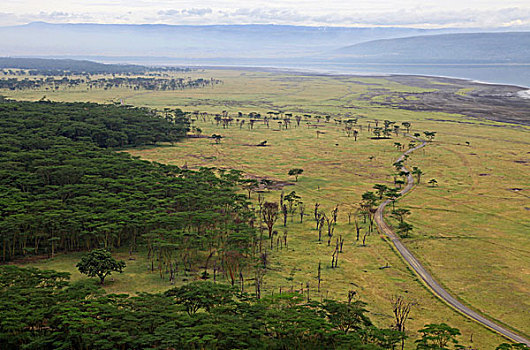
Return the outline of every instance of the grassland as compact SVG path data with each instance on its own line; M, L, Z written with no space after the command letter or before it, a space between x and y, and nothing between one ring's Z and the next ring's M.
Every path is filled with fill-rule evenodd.
M420 185L411 193L399 201L399 206L410 209L412 213L408 220L415 226L412 237L405 242L438 280L461 300L487 315L528 335L530 331L529 313L530 257L528 201L529 128L452 114L411 111L378 105L390 92L421 93L436 90L437 83L428 88L412 87L382 78L314 76L245 71L219 70L187 73L186 76L211 77L223 80L224 84L213 88L166 92L135 91L114 89L105 91L68 90L55 92L29 91L0 93L18 99L39 99L45 94L52 100L105 102L121 99L130 104L155 108L178 107L188 111L228 112L275 111L325 115L356 116L364 127L373 120L411 121L414 133L430 130L438 132L435 141L409 159L409 164L419 166L425 174ZM353 226L347 224L347 212L356 206L363 192L371 189L375 183L391 184L392 162L400 153L392 146L394 142L409 143L402 136L373 141L364 130L356 143L331 121L319 129L326 132L317 139L315 130L306 126L276 132L258 122L254 130L234 126L224 129L214 123L197 121L204 134L221 133L224 137L219 146L206 138L190 139L176 146L131 150L132 154L146 159L190 167L211 166L239 169L250 175L290 182L287 172L290 168L299 167L305 170L298 182L284 188L301 196L309 215L316 200L327 213L339 203L339 222L335 234L346 238L338 269L329 268L333 248L319 242L310 215L302 225L297 217L287 225L289 248L273 252L271 270L265 278L268 293L309 283L315 291L318 261L323 265L322 296L345 298L349 290L354 290L369 304L373 319L382 327L392 323L390 297L399 293L417 302L408 329L416 330L428 322L446 322L462 330L462 343L469 344L472 335L475 347L492 350L503 339L453 311L426 290L386 242L376 235L368 236L366 248L356 242ZM113 292L155 291L166 288L168 283L147 272L147 261L139 253L123 273L106 287ZM35 263L35 266L74 272L73 278L80 278L73 267L80 256L73 254ZM424 184L435 177L440 185L433 188ZM278 199L279 191L265 194L272 199ZM253 146L266 139L269 147ZM280 233L284 229L277 223Z

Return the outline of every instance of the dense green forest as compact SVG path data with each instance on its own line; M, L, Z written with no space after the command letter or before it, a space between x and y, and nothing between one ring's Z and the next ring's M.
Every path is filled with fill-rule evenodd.
M403 333L392 328L378 328L371 322L364 302L350 297L345 301L326 300L318 301L303 293L283 293L257 299L228 285L204 281L194 282L156 294L143 293L136 296L107 294L91 280L70 283L68 273L0 265L0 343L3 349L159 349L347 349L368 350L401 349L406 338ZM458 343L459 330L444 323L425 325L415 343L415 350L475 349ZM497 350L520 350L529 349L523 344L505 344L498 345Z
M141 294L137 296L103 294L103 290L89 280L70 284L66 273L4 266L0 268L0 308L3 316L0 320L0 341L3 349L196 349L317 349L332 348L355 349L389 349L402 338L401 333L390 329L377 329L366 315L365 304L360 301L339 302L328 300L321 302L312 301L300 294L283 294L258 300L237 292L231 286L209 282L196 282L158 294Z
M173 274L180 269L189 269L197 264L208 265L208 261L216 261L220 270L228 271L233 278L248 256L248 250L256 232L251 226L253 216L245 196L237 193L240 176L235 173L220 173L208 168L195 171L139 160L115 151L113 147L128 147L165 142L175 142L185 135L188 128L187 118L180 110L166 111L161 115L146 109L85 103L15 102L5 101L0 104L0 223L1 257L2 261L33 254L45 254L52 256L58 251L89 250L98 247L112 248L128 245L133 251L140 241L146 245L153 269L157 267L160 272Z

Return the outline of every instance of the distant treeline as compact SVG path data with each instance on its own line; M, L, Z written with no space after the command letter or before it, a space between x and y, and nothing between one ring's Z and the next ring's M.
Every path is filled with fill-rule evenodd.
M139 65L123 64L104 64L86 60L58 59L22 58L0 57L0 69L19 69L32 70L32 74L37 75L48 75L53 76L75 74L128 74L126 73L139 74L152 71L183 72L190 72L191 68L171 67L148 67Z
M141 89L158 91L179 90L212 86L221 83L221 80L200 78L196 79L171 78L135 77L119 77L101 78L93 79L89 76L82 78L70 78L65 76L61 78L55 78L51 77L36 79L24 79L20 80L16 78L0 79L0 89L18 90L37 89L42 89L54 91L63 88L71 88L85 85L87 89L98 88L107 90L122 87L137 90Z
M0 103L0 240L2 261L32 254L52 255L58 251L88 250L97 247L118 247L128 244L132 251L140 241L147 243L151 260L157 258L158 269L166 268L177 269L179 265L192 266L204 257L196 252L209 247L217 251L216 257L227 263L240 265L254 232L248 225L251 217L245 197L236 193L237 177L229 174L219 177L213 170L192 171L136 159L125 153L117 153L112 148L148 145L164 142L175 142L184 137L188 129L188 120L181 110L166 110L163 116L146 109L86 103L19 102L4 101Z

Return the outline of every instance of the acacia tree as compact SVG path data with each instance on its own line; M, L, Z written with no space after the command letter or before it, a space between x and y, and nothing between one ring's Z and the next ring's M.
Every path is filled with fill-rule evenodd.
M372 210L375 205L377 201L377 197L373 192L369 191L366 192L362 194L362 199L361 203L359 203L360 210L363 216L363 222L366 223L366 221L367 215L370 219L370 224L372 221Z
M425 131L424 134L428 139L430 141L432 141L434 139L436 132L433 132Z
M290 193L284 196L284 200L288 202L288 211L291 215L291 219L293 220L294 214L296 211L297 207L300 202L301 197L297 195L295 191L291 191Z
M387 191L388 187L385 185L381 184L377 184L372 187L377 191L378 196L379 194L379 199L382 199L385 192Z
M206 282L201 282L195 281L181 287L169 289L163 295L170 298L174 298L177 303L184 306L189 316L191 316L196 313L199 309L203 309L208 312L216 306L228 303L233 297L235 291L233 287L227 285L205 281Z
M401 122L402 126L406 128L408 134L410 132L411 124L410 122L402 122L402 124Z
M399 220L401 222L403 222L404 218L406 215L410 215L410 210L403 208L399 208L392 211L392 216L393 216Z
M421 339L416 340L417 350L438 349L443 350L448 348L447 346L451 343L455 345L459 343L456 337L461 334L457 328L453 328L444 323L439 324L428 324L422 329L418 331L421 335Z
M126 265L124 261L119 261L113 258L110 252L104 249L95 249L83 257L79 263L76 266L81 273L89 276L90 277L94 277L96 276L100 278L100 283L104 285L104 279L114 271L122 273L123 267L124 269Z
M403 221L399 223L397 231L402 238L406 238L409 237L410 231L414 230L413 229L413 225L410 224Z
M295 176L295 180L297 183L298 177L298 176L302 174L304 170L299 168L292 168L294 169L290 169L288 173L289 176Z
M412 174L416 175L416 178L419 185L421 179L421 175L423 175L423 173L418 167L414 166L413 169Z
M247 179L243 181L243 186L248 192L248 197L250 200L251 196L251 192L252 192L259 187L259 182L255 179Z

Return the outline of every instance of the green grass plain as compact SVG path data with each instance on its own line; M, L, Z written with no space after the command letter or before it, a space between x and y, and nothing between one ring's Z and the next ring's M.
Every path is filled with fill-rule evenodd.
M411 121L413 131L437 131L435 141L411 156L407 163L423 169L422 183L396 205L412 210L408 220L416 227L406 244L437 279L463 302L526 335L530 333L529 310L530 283L529 198L529 128L441 113L418 112L380 106L376 102L390 92L425 92L434 90L406 86L383 78L336 76L307 76L294 74L225 70L187 73L183 76L212 77L223 80L224 84L209 88L168 92L134 91L119 89L86 91L81 88L56 91L0 91L2 95L18 99L36 100L45 95L53 101L84 101L107 102L123 99L125 103L155 108L178 107L188 111L268 112L280 110L297 114L357 116L364 129L370 120ZM400 154L393 146L394 142L409 143L401 136L386 140L372 140L364 130L356 142L347 137L340 127L321 121L323 133L317 140L315 130L304 126L279 131L272 121L270 130L258 122L253 131L233 125L226 130L209 122L196 122L206 136L218 132L225 137L218 146L208 139L189 139L173 147L160 147L129 150L131 154L155 161L191 167L210 166L238 169L255 176L290 181L287 173L290 168L299 167L305 170L298 182L286 187L285 192L295 190L306 204L306 214L311 214L314 202L319 201L326 213L339 203L339 223L334 234L346 238L338 269L329 268L333 248L317 242L317 233L310 215L302 225L297 218L287 225L289 248L273 252L272 268L265 277L265 292L274 292L309 282L316 298L316 274L318 262L322 261L322 297L346 298L348 290L354 290L368 303L372 318L382 327L392 323L390 298L398 293L418 303L413 309L408 327L411 336L427 322L445 322L462 330L461 343L472 344L481 349L492 349L504 339L455 312L428 292L386 242L377 235L368 236L366 248L356 243L353 225L347 225L347 211L359 202L361 194L377 183L391 184L392 162ZM106 288L110 292L160 291L170 286L155 273L149 273L144 254L138 253L122 275L116 275ZM68 253L47 261L34 262L34 266L72 272L74 279L83 278L74 269L80 255ZM439 186L432 188L425 184L430 178L436 178ZM252 146L266 139L270 147ZM267 197L278 199L279 191L272 191ZM283 232L279 221L276 229ZM391 268L379 269L388 263Z

